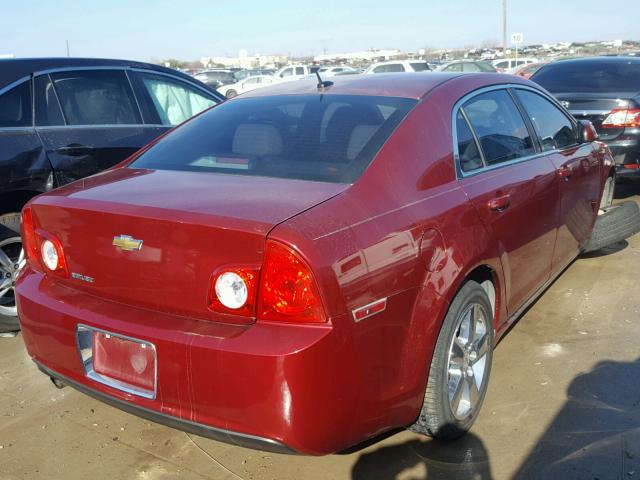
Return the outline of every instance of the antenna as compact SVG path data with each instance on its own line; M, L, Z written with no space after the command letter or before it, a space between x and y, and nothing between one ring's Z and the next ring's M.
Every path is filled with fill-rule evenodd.
M334 83L330 81L324 81L322 80L318 70L317 69L315 73L318 79L318 83L317 86L318 90L324 90L324 88L329 87Z

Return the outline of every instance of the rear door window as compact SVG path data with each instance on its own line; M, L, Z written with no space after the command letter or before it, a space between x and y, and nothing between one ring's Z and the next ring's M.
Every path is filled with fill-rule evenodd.
M574 123L557 107L550 101L542 96L528 90L516 89L517 95L524 108L531 119L531 121L540 139L544 151L559 149L563 149L577 144L577 137Z
M65 123L53 84L48 74L35 77L34 86L36 126L58 126L65 125Z
M190 85L185 82L162 75L147 73L136 72L136 76L140 79L144 88L150 99L162 125L177 125L217 103L212 97L207 95L201 90Z
M120 70L98 70L94 71L80 71L52 73L51 77L66 120L68 125L107 125L140 124L141 119L130 84L124 72Z
M226 102L208 111L174 131L131 164L131 168L143 168L233 174L300 179L341 183L351 183L359 177L397 126L418 101L393 97L336 95L284 95L280 96L239 98L231 102Z
M530 134L524 120L507 90L494 90L475 96L463 105L463 109L479 140L487 165L491 166L524 157L535 153L535 148Z
M31 89L31 81L26 81L21 84L0 95L0 127L23 127L32 126Z

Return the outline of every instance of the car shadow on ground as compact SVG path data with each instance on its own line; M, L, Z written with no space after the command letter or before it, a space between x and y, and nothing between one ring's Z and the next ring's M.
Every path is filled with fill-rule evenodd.
M422 479L473 480L489 480L493 478L491 471L488 453L479 437L470 432L463 437L453 442L445 443L427 439L423 440L416 438L402 444L379 448L375 451L363 453L352 468L352 480L383 480L404 479L417 480Z
M629 245L628 240L624 240L612 244L598 250L592 252L581 254L579 258L595 258L610 255L626 249Z
M640 358L632 362L601 361L589 372L575 377L568 389L568 399L514 476L513 480L546 479L580 480L585 479L631 479L640 476Z
M631 479L640 477L640 358L632 362L601 361L588 373L578 375L569 386L565 403L534 447L511 478L515 480L582 480ZM493 478L489 454L481 439L471 432L450 444L416 438L399 445L387 446L363 453L352 468L352 480L446 479L450 480L465 479L484 480Z

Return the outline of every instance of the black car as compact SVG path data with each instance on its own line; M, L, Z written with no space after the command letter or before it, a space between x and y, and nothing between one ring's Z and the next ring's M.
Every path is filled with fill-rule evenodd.
M17 330L18 325L13 285L18 272L24 262L20 238L20 212L25 203L34 196L75 180L91 175L117 164L173 126L223 100L222 96L207 86L189 76L173 70L144 63L115 60L68 58L50 59L0 59L0 331Z
M625 176L640 176L640 58L621 57L594 57L559 61L542 67L530 78L552 93L577 119L587 119L592 122L599 134L599 139L608 145L615 157L618 178Z
M212 70L206 70L198 73L193 77L200 81L212 88L218 88L225 85L237 82L235 75L236 72L229 70L217 69Z

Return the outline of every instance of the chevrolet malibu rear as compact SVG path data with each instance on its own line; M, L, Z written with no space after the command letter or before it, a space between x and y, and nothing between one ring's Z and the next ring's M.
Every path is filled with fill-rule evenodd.
M15 287L26 348L38 367L58 385L68 385L121 409L173 427L239 445L268 450L319 455L338 451L400 426L441 439L453 439L467 432L477 417L488 384L493 344L537 293L575 257L590 235L606 176L614 173L609 154L551 97L528 81L491 74L465 75L437 73L347 77L319 85L310 80L255 91L219 105L190 120L116 168L35 198L23 210L23 235L28 262Z

